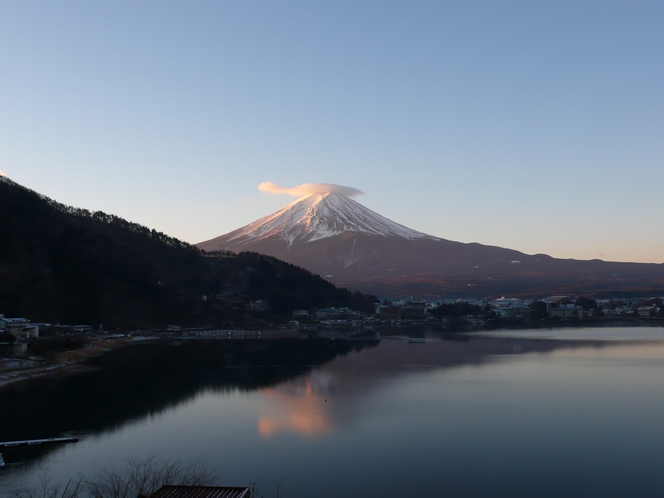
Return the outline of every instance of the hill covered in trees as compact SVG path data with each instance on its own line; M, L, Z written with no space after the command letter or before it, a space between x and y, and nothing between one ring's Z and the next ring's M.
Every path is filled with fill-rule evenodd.
M316 275L274 258L253 253L207 253L187 243L113 215L66 206L19 185L4 177L0 177L0 313L54 323L104 324L104 328L125 327L154 327L172 323L187 325L222 325L231 322L236 325L251 319L245 310L220 306L214 296L237 296L252 300L263 299L269 308L255 314L260 317L284 316L295 308L346 306L356 309L368 309L374 301L373 297L338 288Z

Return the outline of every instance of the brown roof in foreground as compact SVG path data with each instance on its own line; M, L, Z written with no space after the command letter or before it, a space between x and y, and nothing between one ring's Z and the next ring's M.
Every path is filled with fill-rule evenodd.
M249 498L249 488L245 487L211 486L193 486L171 485L164 485L148 498Z

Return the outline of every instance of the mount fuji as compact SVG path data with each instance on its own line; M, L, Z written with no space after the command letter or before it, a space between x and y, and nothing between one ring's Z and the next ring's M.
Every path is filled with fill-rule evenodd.
M336 284L385 296L402 296L416 294L431 296L547 295L561 293L596 293L604 291L639 291L664 288L664 265L556 259L544 254L528 255L518 251L475 243L461 243L440 238L405 227L369 209L342 192L327 190L308 193L280 210L234 231L198 244L204 251L227 250L235 252L249 251L270 255L317 273Z
M201 244L201 248L214 241L230 241L236 246L250 242L274 238L283 241L288 249L295 243L311 242L349 233L375 235L386 237L394 236L409 239L425 238L436 239L436 238L398 224L372 211L348 196L338 192L325 192L306 195L274 213L226 235Z

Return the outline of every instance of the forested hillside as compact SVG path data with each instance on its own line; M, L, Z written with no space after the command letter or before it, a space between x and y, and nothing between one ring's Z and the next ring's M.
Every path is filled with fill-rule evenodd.
M174 323L189 325L220 325L229 321L238 324L252 319L245 311L218 306L210 295L230 295L267 300L270 309L262 312L261 317L287 314L291 309L330 306L347 306L357 309L369 307L374 298L338 288L310 272L272 258L251 253L210 255L189 244L113 215L65 206L21 186L4 177L0 177L0 313L54 323L84 323L109 327L151 327Z

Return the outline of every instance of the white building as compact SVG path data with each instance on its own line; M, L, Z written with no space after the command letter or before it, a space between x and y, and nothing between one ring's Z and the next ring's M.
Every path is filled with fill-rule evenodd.
M30 320L23 318L8 318L3 315L0 315L0 329L4 329L8 333L19 339L35 337L39 337L39 327L31 325Z

